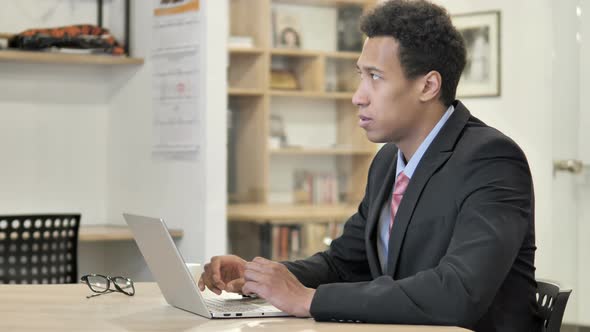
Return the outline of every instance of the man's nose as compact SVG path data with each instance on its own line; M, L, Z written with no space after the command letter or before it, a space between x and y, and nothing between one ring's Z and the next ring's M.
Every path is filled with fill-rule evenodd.
M352 97L352 102L355 106L360 107L364 107L368 105L368 97L365 91L360 83Z

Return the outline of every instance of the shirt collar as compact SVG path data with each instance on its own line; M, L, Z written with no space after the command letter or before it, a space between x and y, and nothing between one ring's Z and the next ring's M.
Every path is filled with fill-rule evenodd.
M403 154L400 149L398 152L397 157L396 178L403 171L406 176L411 179L415 170L417 167L424 154L445 123L446 123L454 111L454 106L450 105L449 107L428 135L421 144L407 164L404 161Z

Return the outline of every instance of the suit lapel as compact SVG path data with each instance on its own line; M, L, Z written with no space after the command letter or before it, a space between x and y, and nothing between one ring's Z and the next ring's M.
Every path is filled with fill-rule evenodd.
M372 207L369 213L365 236L367 251L367 256L372 275L375 278L383 274L377 250L377 230L382 208L389 196L389 194L392 189L395 178L396 168L397 152L396 152L386 173L383 184L380 189L376 197L375 201L371 202Z
M432 176L450 157L461 132L470 117L469 111L465 108L461 102L457 102L455 106L455 111L442 128L423 156L416 169L408 186L401 202L395 218L389 241L389 251L387 267L388 274L395 276L400 254L407 228L410 223L415 208L424 188Z

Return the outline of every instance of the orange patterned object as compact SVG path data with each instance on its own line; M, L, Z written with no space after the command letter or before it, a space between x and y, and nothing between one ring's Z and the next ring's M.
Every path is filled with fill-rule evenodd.
M86 24L82 25L74 25L62 27L39 29L30 29L13 36L9 41L9 47L30 50L40 50L52 47L63 48L89 49L98 50L115 55L122 55L125 53L123 48L110 33L108 29L103 28L93 25Z

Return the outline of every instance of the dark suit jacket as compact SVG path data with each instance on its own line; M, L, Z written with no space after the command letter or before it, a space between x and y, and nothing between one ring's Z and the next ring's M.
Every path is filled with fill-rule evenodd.
M479 331L541 331L535 300L534 255L534 202L531 174L524 153L511 139L472 116L462 103L456 101L454 112L423 156L406 190L395 219L389 244L388 274L381 271L376 245L380 212L391 191L395 176L397 147L388 143L378 152L370 167L365 195L356 213L346 222L342 236L334 240L328 250L301 261L285 263L290 271L307 287L317 288L311 307L311 315L318 321L342 320L381 323L456 325Z

